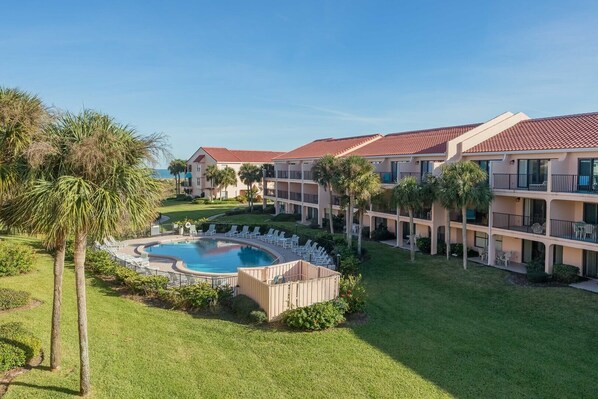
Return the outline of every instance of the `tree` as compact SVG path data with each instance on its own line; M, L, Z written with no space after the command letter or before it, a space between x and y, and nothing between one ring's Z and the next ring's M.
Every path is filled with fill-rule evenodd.
M453 206L457 209L461 209L462 219L463 266L466 271L467 267L467 208L474 208L482 210L487 210L493 198L492 192L487 182L487 174L476 163L469 161L460 161L455 163L443 165L442 170L441 196L445 204Z
M262 177L262 170L257 166L249 163L245 163L241 165L238 175L240 179L247 187L247 194L251 213L253 210L253 202L256 192L257 191L253 188L253 184L260 181Z
M375 169L373 165L363 157L352 155L339 160L339 170L334 181L333 185L338 191L345 192L349 199L346 221L346 236L349 249L352 244L352 232L353 216L355 204L355 196L366 176L373 173Z
M363 218L371 202L372 197L376 196L382 189L379 175L372 172L363 176L361 179L360 184L355 194L355 198L359 216L358 243L358 252L361 256L362 248L362 238Z
M77 115L68 113L61 116L44 135L44 150L37 157L42 160L34 165L39 178L31 182L29 187L38 199L46 196L44 210L53 209L52 217L41 212L27 214L33 219L32 224L36 226L48 225L48 234L55 230L49 225L67 226L75 238L74 252L80 357L80 394L87 395L90 391L90 370L88 344L85 278L84 267L88 237L104 237L111 234L118 234L126 230L143 228L155 218L161 195L161 187L146 164L154 160L164 143L161 136L139 136L131 128L121 125L108 116L87 110ZM32 199L29 204L36 203Z
M206 167L205 176L210 182L211 187L210 188L210 200L214 199L214 195L213 193L215 189L219 184L220 171L217 166L218 165L213 164Z
M456 206L454 202L455 200L452 188L451 183L441 177L438 181L438 188L437 197L441 206L445 209L445 237L446 255L447 261L450 257L451 240L450 236L451 234L450 221L450 213Z
M418 184L414 176L408 176L404 178L393 188L392 197L394 205L408 210L409 216L410 246L410 255L411 261L415 261L415 250L414 241L415 232L413 220L414 211L420 209L422 206L422 186Z
M176 193L180 195L181 178L181 174L185 172L187 167L186 161L181 159L175 159L169 162L168 169L169 173L174 176L175 180Z
M237 175L234 169L228 166L226 166L221 170L218 178L219 184L223 187L225 192L227 192L228 186L236 185L237 181Z
M313 181L324 187L324 189L328 191L330 199L329 206L329 222L331 234L334 234L333 217L333 184L337 177L339 170L339 163L333 155L326 155L315 161L312 167Z

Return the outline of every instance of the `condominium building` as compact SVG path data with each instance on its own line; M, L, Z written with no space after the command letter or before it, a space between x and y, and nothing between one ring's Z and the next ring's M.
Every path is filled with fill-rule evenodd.
M234 150L221 147L200 147L187 161L187 169L183 186L185 192L195 197L208 197L211 195L215 195L220 198L233 198L239 195L243 195L246 190L246 186L238 177L238 173L242 164L247 163L259 166L261 169L264 164L272 164L273 159L278 156L283 154L282 152L268 151ZM216 165L219 169L223 169L228 166L235 170L237 174L237 183L226 188L222 187L213 187L211 181L206 178L206 168L210 165ZM255 185L260 191L260 196L262 189L261 182Z
M480 252L482 260L489 265L502 264L507 261L515 265L535 261L544 262L546 272L551 272L553 264L564 263L578 266L584 276L598 278L598 152L598 113L531 119L525 114L508 112L482 123L380 135L318 140L274 158L275 171L268 175L267 197L276 202L277 212L299 213L304 221L313 220L321 224L329 202L329 195L333 195L336 212L340 212L340 197L334 193L329 193L312 181L311 168L313 161L326 154L338 156L359 155L373 162L385 190L383 200L372 203L364 222L372 230L381 225L396 235L396 246L407 246L409 231L407 211L390 207L390 190L404 176L414 176L420 180L427 174L439 174L441 164L465 160L474 161L487 171L496 198L487 211L467 210L467 244ZM430 237L433 255L437 250L438 243L445 240L446 210L437 203L415 214L416 236ZM461 242L461 213L455 212L450 215L451 242Z

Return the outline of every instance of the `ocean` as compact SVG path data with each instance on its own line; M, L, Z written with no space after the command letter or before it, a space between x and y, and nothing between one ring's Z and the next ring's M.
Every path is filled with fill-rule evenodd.
M168 169L154 169L154 171L156 178L161 179L171 179L175 177L169 173Z

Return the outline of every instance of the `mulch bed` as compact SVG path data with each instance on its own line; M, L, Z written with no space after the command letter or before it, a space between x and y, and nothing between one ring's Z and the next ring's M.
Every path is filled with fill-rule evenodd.
M526 275L514 273L510 273L505 279L506 282L515 285L527 287L541 288L560 287L568 287L568 284L554 281L549 281L541 283L533 283L528 281Z
M20 307L9 309L4 310L0 310L0 315L14 312L22 310L27 310L32 309L42 304L43 302L39 300L35 299L32 299L28 304Z

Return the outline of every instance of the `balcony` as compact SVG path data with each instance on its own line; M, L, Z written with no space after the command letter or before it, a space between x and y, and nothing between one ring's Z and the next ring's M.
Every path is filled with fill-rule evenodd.
M594 175L570 175L556 174L552 176L552 192L591 194L598 194L598 176Z
M276 195L276 191L273 189L266 189L264 193L266 195L264 196L275 197Z
M277 174L277 178L286 179L288 178L288 171L277 171L276 176Z
M488 213L477 212L474 210L467 210L466 221L468 224L484 226L488 226ZM454 211L450 213L450 220L452 221L461 223L463 219L462 217L462 213Z
M598 225L582 222L576 222L553 219L551 219L551 230L550 235L554 237L563 238L571 240L581 241L593 243L598 243Z
M431 220L431 209L423 209L425 210L420 210L414 211L413 216L416 220L417 219ZM405 209L401 209L400 212L400 216L407 217L409 216L409 212Z
M389 214L396 215L396 208L392 208L389 204L372 204L371 210L374 212L384 213Z
M342 198L342 197L337 195L333 195L332 200L333 198L333 205L337 206L341 206Z
M285 190L278 190L277 193L277 197L279 198L288 199L288 192Z
M392 184L396 183L396 177L394 180L391 172L376 172L376 174L378 174L380 178L380 182L383 184Z
M535 217L502 213L495 212L493 215L493 227L516 231L541 235L546 235L546 230L545 225L546 219L542 217Z
M543 175L517 174L494 174L493 188L496 189L516 190L535 191L543 192L547 191L547 176Z
M318 195L316 194L303 194L304 202L316 204L318 203Z
M289 199L294 201L298 201L300 202L302 201L302 197L300 192L290 192L289 195Z
M263 177L268 178L274 178L275 176L275 171L273 170L266 170L265 172L265 176Z
M313 179L313 173L310 171L304 171L303 174L303 179L306 180L312 181Z
M302 179L302 175L301 171L290 171L290 176L289 174L290 179L300 180Z

